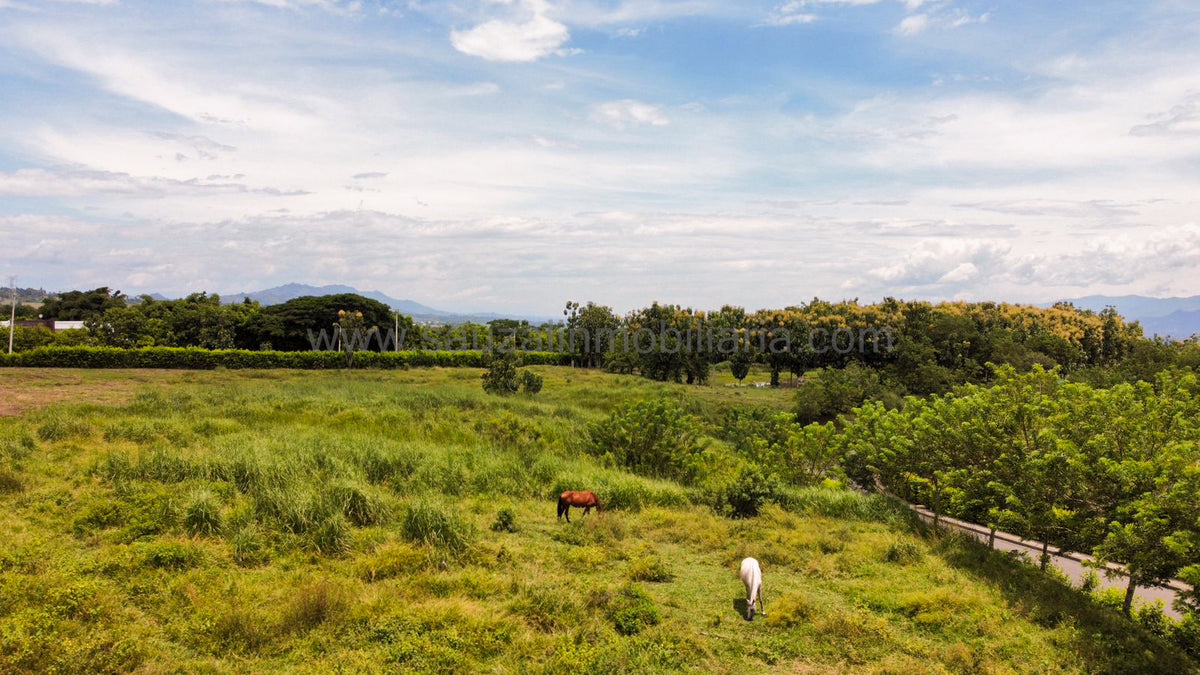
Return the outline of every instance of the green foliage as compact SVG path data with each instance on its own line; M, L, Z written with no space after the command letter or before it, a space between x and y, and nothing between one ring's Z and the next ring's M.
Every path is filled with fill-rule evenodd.
M350 481L340 481L326 487L322 495L329 511L343 515L353 526L364 527L387 524L392 516L392 510L390 505L378 491Z
M638 402L618 407L607 419L591 426L589 430L591 452L609 462L648 476L691 482L697 475L705 446L702 440L699 420L683 411L678 404L668 400Z
M632 559L629 564L628 576L631 581L654 582L661 583L670 581L675 577L670 567L660 556L653 552L649 552Z
M326 578L301 588L292 598L284 611L280 625L280 630L285 633L302 632L310 631L328 621L335 620L348 609L347 593L342 587Z
M746 463L741 465L730 474L721 474L709 477L701 487L702 499L718 513L732 518L748 518L756 516L767 503L781 500L782 487L774 476L768 476L758 465Z
M651 597L643 590L633 585L626 585L616 590L604 591L593 595L592 604L601 607L617 632L625 636L637 635L646 629L661 623L661 613Z
M515 512L510 507L504 507L497 511L496 517L491 527L491 531L514 533L518 531Z
M24 485L20 478L11 469L4 467L0 467L0 494L6 494L17 493L24 490Z
M85 421L68 416L64 413L54 412L37 428L37 436L40 440L51 442L60 441L75 437L89 436L93 428Z
M38 312L46 319L63 320L85 320L101 316L109 309L125 307L126 297L119 291L111 291L106 286L88 291L69 291L47 299Z
M920 560L922 553L921 549L914 543L910 541L903 541L890 544L884 552L883 559L885 562L897 564L908 564Z
M135 549L142 565L150 568L177 571L188 569L198 566L204 560L203 551L190 544L173 541L159 541L136 545Z
M803 423L822 422L833 420L859 406L866 400L881 400L889 407L898 407L902 397L902 388L884 385L879 372L852 362L844 368L827 367L807 374L797 388L796 395L797 402L796 413L797 420Z
M136 368L210 370L218 368L233 369L286 369L327 370L336 369L344 365L344 355L328 351L297 351L291 352L232 350L211 350L196 348L152 347L129 349L110 347L44 347L0 358L0 366L54 368ZM475 351L404 351L400 352L356 352L355 367L371 369L401 369L413 367L480 368L484 359L483 353ZM524 353L520 360L529 365L560 365L566 356L558 353Z
M506 351L500 351L487 355L486 369L482 376L482 385L484 390L490 394L505 395L516 393L521 385L517 369L517 359L513 353Z
M963 537L927 537L908 509L885 497L839 489L840 471L788 468L795 439L811 431L826 449L856 449L866 466L918 495L933 496L929 484L907 478L875 446L908 460L895 435L918 437L939 457L991 461L989 480L949 470L938 477L946 513L1018 508L1003 497L1037 494L1016 486L996 439L1033 434L1032 449L1058 448L1042 436L1073 444L1071 476L1090 484L1107 475L1110 492L1087 492L1098 503L1128 494L1154 475L1168 495L1186 470L1159 472L1154 462L1112 463L1117 456L1189 457L1175 440L1191 433L1191 408L1148 405L1156 397L1187 399L1169 387L1123 390L1103 401L1056 380L1047 394L1069 397L1057 408L1003 403L1038 398L1038 379L1000 389L962 408L926 404L915 421L871 404L838 427L800 427L789 414L725 415L746 400L787 400L787 393L718 387L689 388L575 370L546 368L547 389L539 400L487 397L473 372L444 370L373 373L210 372L135 378L144 392L117 406L62 406L0 420L0 462L26 482L21 495L0 497L14 526L0 555L0 671L97 672L311 669L483 672L721 672L771 670L894 672L1052 671L1057 672L1194 672L1194 665L1169 644L1196 645L1195 621L1160 621L1151 607L1143 624L1082 600L1076 591ZM640 476L582 453L585 432L634 400L678 400L678 416L692 416L697 447L689 485ZM742 596L735 563L750 554L768 566L768 621L745 625L731 601ZM554 521L553 497L567 488L596 490L607 513L567 524ZM188 511L207 492L222 517L221 538L189 536ZM12 373L6 376L89 383L132 382L124 373ZM1072 502L1064 502L1066 533L1109 534ZM80 423L80 433L38 442L36 430L53 417ZM516 533L475 535L470 524L504 523L503 509L512 510ZM739 501L759 503L757 518L722 518L709 504L731 514ZM770 494L741 499L732 487L772 483ZM444 542L457 531L468 543L457 556ZM998 500L981 491L992 482L1011 486ZM1190 550L1186 529L1170 541ZM1121 510L1116 522L1142 526Z
M207 490L202 490L192 494L184 510L183 522L188 532L194 535L209 536L217 536L223 531L223 520L220 501L217 497Z
M229 543L234 561L238 564L244 566L253 566L265 562L269 557L264 537L257 525L253 523L248 523L229 533Z
M536 395L542 390L544 383L544 378L536 373L524 369L521 373L521 388L523 392L529 395Z
M469 525L441 508L426 502L420 501L406 506L400 518L400 531L410 541L438 548L453 554L463 554L470 545L474 535Z
M321 521L314 529L311 537L312 545L318 553L328 556L337 556L342 555L349 551L350 547L351 528L346 518L339 513L328 517Z

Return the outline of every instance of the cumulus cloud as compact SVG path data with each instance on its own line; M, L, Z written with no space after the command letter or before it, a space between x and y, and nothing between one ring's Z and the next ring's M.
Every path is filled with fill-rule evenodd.
M901 286L920 286L969 281L979 275L982 270L993 270L1000 266L1011 249L1007 243L989 240L953 239L943 239L922 242L911 248L896 262L869 270L871 276L882 281Z
M494 19L465 30L455 30L451 32L451 42L458 51L490 61L511 62L532 62L557 52L571 38L567 26L547 16L549 5L542 0L522 0L521 9L526 16L521 18Z

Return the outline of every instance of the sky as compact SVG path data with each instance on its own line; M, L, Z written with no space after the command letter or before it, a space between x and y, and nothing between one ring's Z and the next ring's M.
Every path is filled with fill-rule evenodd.
M567 300L593 300L625 312L657 300L705 309L783 307L819 298L1046 301L1092 294L1196 295L1200 288L1200 2L1189 0L1108 1L944 0L449 0L0 0L0 273L49 291L108 286L129 293L247 292L286 283L347 284L444 309L556 315Z

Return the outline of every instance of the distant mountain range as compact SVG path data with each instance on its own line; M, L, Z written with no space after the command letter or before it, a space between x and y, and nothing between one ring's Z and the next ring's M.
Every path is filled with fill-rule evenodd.
M393 298L379 291L362 291L346 285L336 285L314 286L297 283L289 283L284 285L258 291L237 293L226 295L222 294L222 302L228 304L239 303L248 298L263 305L280 304L299 297L332 295L350 293L376 300L387 305L396 311L413 317L416 321L426 323L445 323L456 324L469 322L482 323L497 319L513 319L524 320L537 324L552 320L546 317L524 316L490 313L458 313L441 310L410 300Z
M1106 296L1094 295L1068 300L1077 307L1098 312L1109 306L1113 307L1126 319L1140 322L1147 337L1155 335L1175 339L1185 339L1195 334L1200 334L1200 296L1168 298L1159 298L1135 295L1119 296Z

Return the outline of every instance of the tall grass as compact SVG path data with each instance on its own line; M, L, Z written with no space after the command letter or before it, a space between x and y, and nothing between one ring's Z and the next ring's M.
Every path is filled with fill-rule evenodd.
M778 490L757 516L735 521L715 513L701 489L647 478L599 463L583 450L586 427L628 400L666 396L710 422L737 399L727 390L681 387L565 369L539 368L547 384L537 399L484 397L475 371L410 371L399 373L193 373L114 409L67 405L0 422L0 466L21 482L21 493L0 492L0 526L8 539L0 551L0 671L250 670L483 672L758 672L768 670L883 672L1188 672L1192 666L1166 642L1069 589L1049 590L1005 561L944 539L926 539L906 511L880 497L820 488ZM769 621L745 623L736 563L750 554L764 563ZM555 518L555 498L568 488L597 491L606 512L565 524ZM1156 615L1147 608L1143 624L1153 629Z

